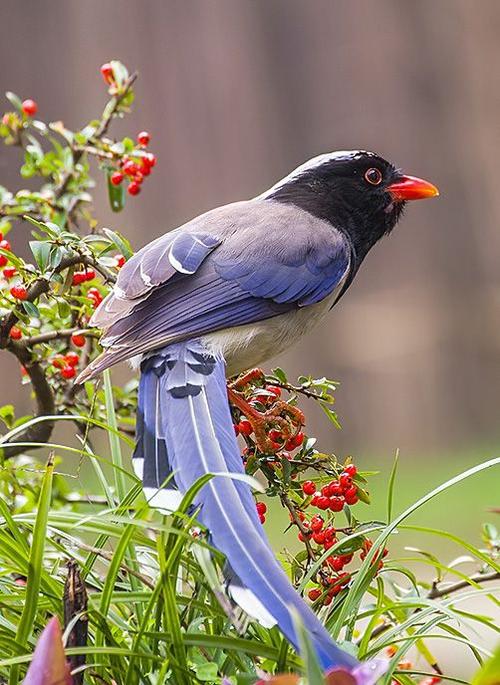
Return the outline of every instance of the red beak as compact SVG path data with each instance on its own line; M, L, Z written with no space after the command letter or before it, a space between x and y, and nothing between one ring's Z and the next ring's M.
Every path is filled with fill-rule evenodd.
M391 194L394 200L399 201L403 201L423 199L435 197L439 195L439 191L437 187L425 180L417 177L404 175L397 181L388 186L387 189Z

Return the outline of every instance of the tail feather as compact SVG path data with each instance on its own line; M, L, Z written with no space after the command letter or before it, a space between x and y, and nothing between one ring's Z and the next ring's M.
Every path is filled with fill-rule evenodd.
M224 361L209 354L199 341L173 344L147 356L141 366L142 373L139 391L138 442L134 459L144 458L144 485L149 488L153 482L160 493L165 474L173 473L176 485L182 494L205 473L243 473L243 467L232 423L227 397ZM195 504L200 507L199 519L210 532L214 546L225 554L231 569L230 591L234 599L264 624L271 625L275 622L297 649L297 638L290 609L297 611L310 635L323 667L327 669L337 666L352 668L356 663L355 659L339 648L312 611L297 593L272 552L259 520L251 490L246 483L226 477L215 476L199 491Z

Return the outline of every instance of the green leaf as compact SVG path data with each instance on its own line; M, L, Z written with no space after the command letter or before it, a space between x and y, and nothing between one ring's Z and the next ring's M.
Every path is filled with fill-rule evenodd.
M201 664L195 667L196 676L199 680L204 682L207 681L212 682L216 680L218 675L218 665L214 662L210 663Z
M38 605L45 546L47 535L48 516L51 502L54 464L53 457L49 457L38 501L36 519L34 527L29 560L25 600L21 616L16 633L16 641L22 645L26 645L32 633ZM17 685L19 668L15 665L11 670L9 681L9 685Z
M117 423L114 405L114 398L109 369L103 373L104 381L104 386L107 421L112 430L108 432L108 436L112 461L113 465L117 467L115 470L115 480L116 490L120 499L123 499L126 493L125 483L123 473L123 463L120 442L117 432Z
M312 644L308 634L297 612L294 608L290 607L290 611L298 640L300 653L304 663L304 673L307 679L308 685L324 685L324 680L321 667L318 660L316 652Z
M128 240L123 236L119 233L108 228L104 227L103 232L108 238L116 247L121 254L128 260L134 253L132 248Z
M388 485L387 504L387 521L391 521L393 512L394 494L394 490L399 457L399 450L397 450L395 454L393 465L391 471Z
M22 112L22 102L20 98L14 93L8 90L5 94L10 103L20 112Z
M12 426L15 416L14 410L14 406L12 404L8 404L0 407L0 417L8 428Z
M49 260L50 254L52 248L51 244L45 241L29 241L30 248L33 254L36 262L41 271L45 272L49 264Z
M22 306L26 312L30 317L36 318L40 318L40 312L37 306L33 303L28 300L26 300L22 302Z
M125 205L125 188L123 184L115 185L111 182L111 175L114 171L111 169L107 169L106 175L107 179L108 197L110 206L113 212L118 212L122 211Z

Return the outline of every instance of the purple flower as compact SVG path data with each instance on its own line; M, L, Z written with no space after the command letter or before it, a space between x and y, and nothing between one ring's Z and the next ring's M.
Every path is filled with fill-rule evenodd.
M343 669L333 669L327 672L325 679L325 685L375 685L379 679L387 670L389 661L385 659L378 658L361 663L350 672Z

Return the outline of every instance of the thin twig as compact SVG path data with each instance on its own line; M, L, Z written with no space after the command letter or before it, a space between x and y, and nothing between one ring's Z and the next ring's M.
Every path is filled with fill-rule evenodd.
M62 339L69 338L75 334L80 334L89 337L99 338L101 333L94 329L83 329L76 327L75 328L63 329L45 332L38 335L29 337L22 340L21 344L27 347L30 347L34 345L48 342L57 339Z

